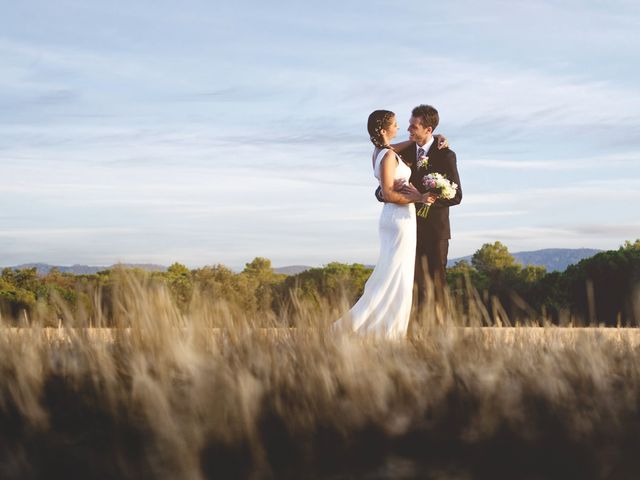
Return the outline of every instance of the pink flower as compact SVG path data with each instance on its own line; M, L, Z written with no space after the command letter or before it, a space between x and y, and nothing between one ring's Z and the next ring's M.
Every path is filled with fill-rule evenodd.
M432 189L436 187L436 182L434 179L427 177L426 176L423 180L423 185L428 189Z

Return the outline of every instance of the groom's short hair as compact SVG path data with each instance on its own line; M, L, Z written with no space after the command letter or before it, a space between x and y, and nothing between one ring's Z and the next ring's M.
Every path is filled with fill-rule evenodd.
M416 107L412 110L412 116L420 119L423 127L431 127L433 132L439 124L439 115L437 110L433 107L429 105L423 104Z

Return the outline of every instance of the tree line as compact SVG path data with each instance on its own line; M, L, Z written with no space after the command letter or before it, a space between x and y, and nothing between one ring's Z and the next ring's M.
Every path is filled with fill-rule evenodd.
M194 298L233 305L248 318L258 318L265 315L285 318L287 312L299 302L330 309L353 304L361 294L372 269L360 264L331 263L293 275L275 274L269 259L258 257L246 264L242 272L235 272L221 264L192 269L176 262L164 272L147 272L133 268L115 268L88 275L76 275L53 269L46 275L38 275L36 268L20 269L4 268L0 276L0 313L6 322L19 324L35 317L43 319L45 324L57 324L64 318L80 314L90 319L100 310L107 323L114 314L117 292L125 275L141 278L150 285L166 286L178 308L187 313L194 303ZM515 324L541 319L557 324L594 325L636 325L640 320L640 239L633 242L628 241L617 250L602 252L569 267L563 272L547 272L544 267L519 264L502 243L484 244L472 257L471 262L461 261L447 270L447 280L454 303L459 309L475 300L484 305L491 323L499 319Z
M640 319L640 239L634 242L626 241L619 249L601 252L570 266L563 272L547 272L543 266L520 265L502 243L485 244L472 256L471 263L461 261L448 270L448 283L453 294L462 302L468 301L469 293L479 292L488 309L497 303L512 323L523 322L529 318L540 316L556 324L636 326Z

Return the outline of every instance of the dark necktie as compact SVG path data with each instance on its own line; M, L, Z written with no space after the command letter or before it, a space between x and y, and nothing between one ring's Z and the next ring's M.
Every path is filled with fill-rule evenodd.
M420 162L421 158L426 154L425 150L421 147L419 147L417 153L417 162Z

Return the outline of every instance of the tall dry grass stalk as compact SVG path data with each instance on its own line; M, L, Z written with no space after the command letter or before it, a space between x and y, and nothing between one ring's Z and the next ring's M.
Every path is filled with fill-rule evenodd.
M105 319L67 311L59 329L40 328L37 316L18 328L0 328L0 478L195 479L228 478L636 478L640 468L636 452L640 444L640 352L636 330L532 328L481 328L490 316L479 301L463 307L448 299L444 306L430 302L405 342L331 334L326 327L349 306L328 300L319 306L295 298L280 318L267 311L259 318L247 318L239 308L201 293L194 296L188 315L180 312L163 286L123 274L112 306L115 328L99 328Z

